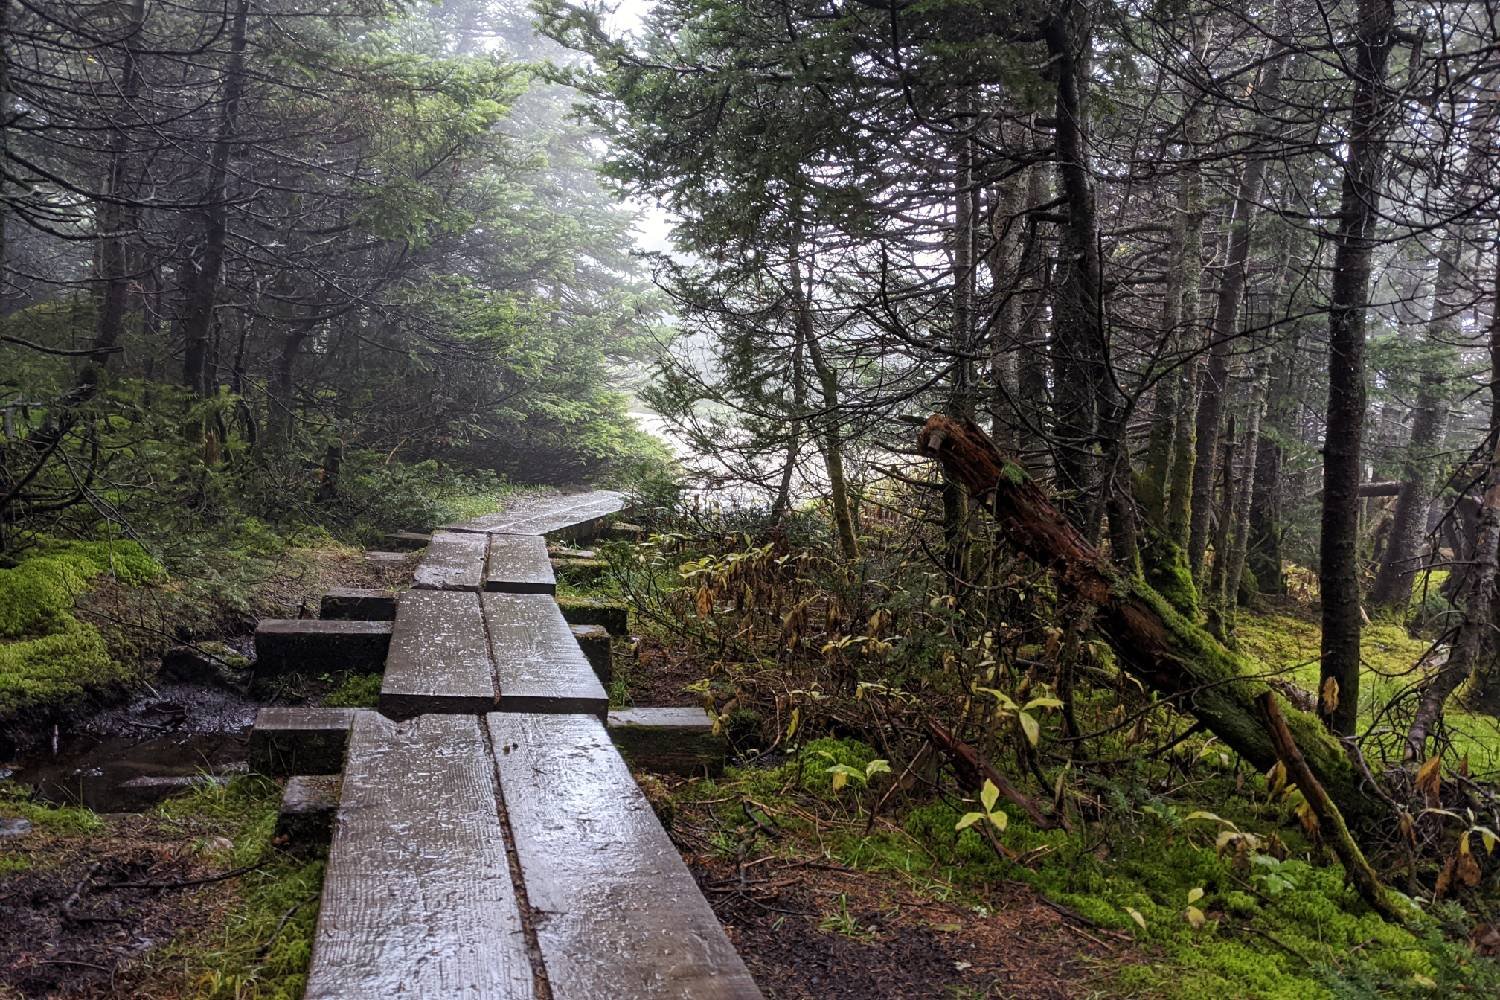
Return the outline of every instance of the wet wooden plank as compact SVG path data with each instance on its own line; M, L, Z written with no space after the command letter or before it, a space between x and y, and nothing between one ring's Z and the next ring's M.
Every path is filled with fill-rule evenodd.
M605 525L608 518L622 510L625 505L624 495L613 491L602 490L558 497L520 512L499 512L448 526L447 530L467 532L487 532L511 534L549 534L573 540L595 536Z
M350 731L358 709L309 706L266 706L258 708L249 743L250 768L257 773L277 777L292 775L334 774L341 771Z
M404 593L399 603L378 704L380 711L397 718L432 712L453 713L490 711L496 704L495 680L479 597L476 593L433 590L414 590Z
M390 621L395 618L396 596L394 591L379 589L347 588L334 588L322 595L320 605L320 618L324 620L367 620Z
M478 719L472 716L425 716L401 724L364 712L355 723L333 836L305 997L309 1000L363 1000L386 997L528 1000L536 995L530 957L498 813L494 767Z
M547 595L487 593L482 595L486 627L489 631L499 693L498 707L503 711L530 712L587 712L602 716L608 709L608 697L554 600Z
M435 532L424 555L413 573L413 588L430 590L479 591L484 578L487 539L479 535L451 532Z
M538 535L497 535L489 535L489 554L484 586L485 591L510 593L555 594L556 582L545 540Z
M762 996L598 719L588 715L495 714L488 717L512 837L532 911L543 915L535 931L553 997L631 1000L749 1000Z
M689 776L718 775L722 773L727 755L727 740L715 732L713 721L702 707L667 707L640 707L610 710L607 717L607 731L620 752L633 766L659 772Z
M294 671L319 673L336 670L380 670L391 640L392 626L390 622L301 619L266 619L258 623L254 638L257 656L255 670L258 675L276 674Z

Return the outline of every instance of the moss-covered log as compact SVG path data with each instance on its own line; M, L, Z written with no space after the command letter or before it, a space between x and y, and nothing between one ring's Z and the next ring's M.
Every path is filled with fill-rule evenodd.
M1006 459L975 424L934 414L918 434L918 451L939 460L949 475L964 483L973 495L990 497L989 507L1008 543L1053 573L1062 592L1096 605L1095 625L1113 647L1122 668L1200 720L1212 732L1260 770L1269 770L1278 760L1275 746L1261 719L1256 700L1267 688L1255 664L1225 648L1206 632L1186 620L1148 585L1118 575L1099 551L1090 545L1017 463ZM1363 773L1313 714L1288 710L1284 719L1313 773L1351 824L1357 827L1384 814L1383 802L1367 788Z

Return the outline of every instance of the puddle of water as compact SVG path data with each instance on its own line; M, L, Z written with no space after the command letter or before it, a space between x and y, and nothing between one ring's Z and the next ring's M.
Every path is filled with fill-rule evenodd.
M128 812L145 810L170 796L187 791L197 782L224 778L247 770L248 732L231 733L173 733L146 739L123 736L62 739L56 753L44 752L24 757L15 764L8 779L30 788L38 799L56 804L81 805L98 812Z
M65 733L7 763L0 764L0 777L28 788L37 799L58 804L83 805L97 812L143 811L170 796L190 790L197 781L220 780L247 770L249 732L256 704L238 693L188 684L162 684L124 705L101 713L83 724L79 732Z

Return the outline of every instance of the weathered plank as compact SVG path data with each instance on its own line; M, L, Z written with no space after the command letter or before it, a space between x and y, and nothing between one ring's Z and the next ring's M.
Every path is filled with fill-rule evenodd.
M704 709L696 707L638 707L612 710L607 715L607 730L618 749L632 765L656 772L692 776L717 775L722 773L727 755L727 741L714 731L713 721Z
M378 703L380 711L397 718L432 712L456 713L489 711L496 706L496 687L479 597L476 593L433 590L411 590L400 599Z
M570 630L601 683L606 686L612 682L612 639L607 629L596 625L570 625Z
M493 714L488 717L511 832L533 912L544 914L535 931L553 997L629 1000L748 1000L761 995L676 850L597 719L588 715Z
M322 595L320 606L320 618L326 620L357 620L388 621L395 620L396 596L392 590L349 588L335 588Z
M556 582L544 539L536 535L508 535L496 534L489 536L489 554L484 586L485 591L509 593L555 594Z
M406 531L402 531L386 534L385 539L392 549L411 551L426 547L430 542L431 538L429 534Z
M257 657L255 668L259 675L286 673L290 671L321 672L336 670L380 670L391 640L392 623L377 621L346 621L307 619L266 619L258 623L254 638Z
M285 786L275 828L275 836L298 848L324 848L329 842L337 809L341 779L337 774L291 775Z
M367 1000L387 997L528 1000L536 995L530 955L498 815L494 764L474 716L432 715L398 723L364 712L355 723L330 853L305 997L309 1000Z
M602 716L607 711L608 697L553 599L545 595L488 593L482 595L485 621L489 631L499 690L499 708L503 711L528 712L590 712Z
M435 532L425 554L413 572L413 588L430 590L479 591L484 578L487 539L480 535L451 532Z
M337 774L342 768L351 728L358 710L349 708L268 706L258 709L249 744L250 766L255 773L277 777L299 774Z
M613 491L594 492L557 497L519 512L499 512L449 526L446 530L467 532L546 535L574 541L594 537L604 529L610 517L623 509L625 504L623 495Z

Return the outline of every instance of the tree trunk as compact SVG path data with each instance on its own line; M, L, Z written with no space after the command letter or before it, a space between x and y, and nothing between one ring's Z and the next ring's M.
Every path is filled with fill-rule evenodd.
M1358 576L1358 493L1366 401L1364 354L1372 252L1383 184L1384 140L1390 126L1384 100L1384 73L1393 42L1394 0L1359 0L1354 58L1354 89L1350 120L1348 158L1344 171L1329 307L1329 389L1326 422L1319 575L1322 610L1319 712L1334 733L1352 736L1357 718L1362 617Z
M97 225L99 233L97 297L98 316L94 343L95 354L88 359L80 372L79 387L91 393L109 356L116 348L124 333L130 286L130 232L135 224L135 211L126 204L133 180L134 166L130 148L129 119L141 115L136 105L141 85L137 49L145 16L145 0L134 0L123 36L120 99L110 119L108 167L105 188L108 198L100 201L97 210Z
M1268 688L1258 677L1263 668L1224 648L1207 633L1187 622L1145 583L1120 578L1098 551L1046 497L1040 487L1000 453L977 426L936 414L929 418L917 437L918 451L939 460L950 474L964 482L973 496L984 498L1008 544L1051 571L1062 595L1096 606L1093 623L1112 645L1122 669L1180 706L1258 769L1267 770L1279 760L1274 743L1260 721L1256 699ZM1384 815L1383 804L1365 793L1363 776L1337 739L1326 732L1314 715L1288 710L1285 719L1310 768L1346 818L1358 828L1372 826Z
M1452 693L1487 660L1493 663L1493 654L1486 656L1487 647L1492 646L1497 596L1497 572L1500 568L1500 381L1491 381L1490 437L1492 450L1479 505L1472 562L1456 602L1463 615L1446 661L1423 685L1407 740L1407 757L1411 760L1426 759L1426 739L1437 724ZM1500 258L1497 258L1489 333L1492 372L1500 372ZM1479 683L1476 701L1500 701L1492 696L1500 689L1493 676L1493 665ZM1487 709L1494 714L1493 703Z
M842 454L843 443L840 422L839 390L836 376L826 362L812 317L810 292L804 281L800 258L794 256L791 263L791 277L796 306L798 328L822 392L823 413L820 418L825 466L828 477L833 518L841 552L846 559L858 557L858 545L850 504Z
M786 454L772 507L772 522L779 525L786 517L791 505L791 486L802 445L801 432L806 410L806 395L804 367L804 346L802 337L799 329L791 356L792 413Z
M1265 408L1271 361L1267 358L1258 367L1254 377L1244 433L1240 445L1242 461L1232 504L1227 504L1232 522L1219 606L1225 638L1232 637L1239 590L1247 561L1251 511L1258 460L1262 421Z
M209 159L208 179L203 194L203 242L199 256L188 277L182 327L185 346L183 382L200 396L207 396L213 388L209 365L209 347L215 301L224 261L227 230L228 164L238 127L238 109L245 83L244 55L246 46L248 0L238 0L230 28L230 42L219 126Z
M1110 379L1102 319L1101 280L1095 194L1090 176L1087 129L1087 63L1089 34L1080 5L1071 5L1048 22L1043 31L1056 80L1055 151L1058 178L1067 215L1059 246L1053 324L1054 405L1057 477L1066 510L1090 540L1097 538L1101 509L1097 502L1099 401Z
M1429 369L1421 375L1413 415L1411 434L1402 463L1402 486L1397 498L1387 547L1370 597L1371 605L1404 614L1411 599L1412 587L1421 563L1420 550L1434 493L1433 475L1435 454L1441 446L1447 419L1445 391L1447 357L1429 359ZM1431 312L1424 339L1433 349L1457 342L1459 307L1453 305L1460 281L1459 258L1462 249L1458 239L1450 232L1439 251Z
M1284 49L1267 63L1257 91L1265 110L1264 116L1256 123L1257 137L1249 146L1229 224L1224 267L1220 277L1213 322L1211 346L1199 394L1188 547L1189 562L1196 577L1202 575L1212 509L1219 437L1241 301L1244 295L1251 244L1251 223L1259 201L1266 160L1263 152L1274 144L1277 126L1273 107L1279 95L1286 53Z

